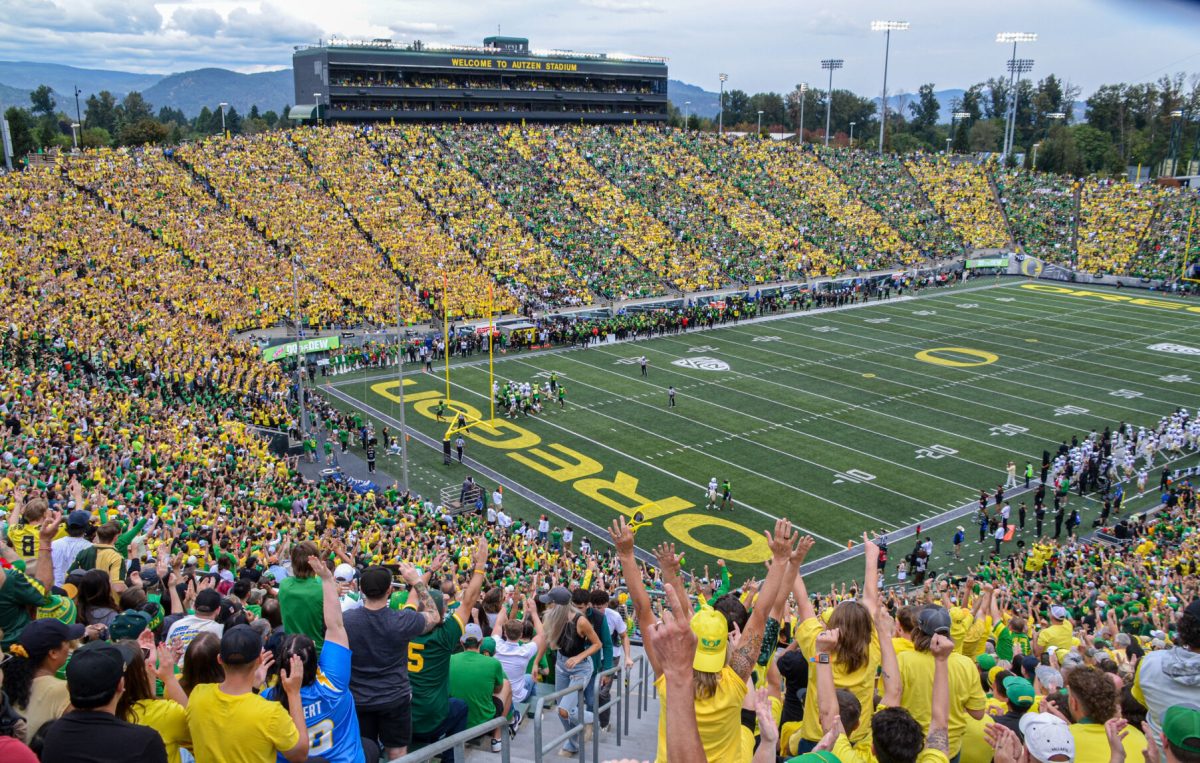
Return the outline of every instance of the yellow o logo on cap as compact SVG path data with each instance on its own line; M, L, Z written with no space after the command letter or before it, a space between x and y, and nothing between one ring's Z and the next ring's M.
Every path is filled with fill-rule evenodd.
M940 347L920 351L916 353L914 357L919 360L936 365L959 368L981 366L995 363L1000 358L996 354L976 349L956 347ZM966 361L958 359L940 357L934 353L949 353L976 358L976 361Z

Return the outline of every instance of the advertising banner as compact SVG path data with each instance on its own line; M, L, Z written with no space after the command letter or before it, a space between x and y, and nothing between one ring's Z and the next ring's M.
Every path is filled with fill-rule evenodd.
M335 349L341 347L341 337L336 336L320 337L300 340L298 344L301 354L307 354ZM268 362L276 361L295 356L297 351L297 342L292 341L284 344L277 345L263 349L263 359Z

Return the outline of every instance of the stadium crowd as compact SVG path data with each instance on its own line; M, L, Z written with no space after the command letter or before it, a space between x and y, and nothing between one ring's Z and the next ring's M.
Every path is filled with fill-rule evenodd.
M836 176L765 150L744 149L761 170L724 174L743 148L700 146L661 133L574 128L488 134L408 128L311 130L206 142L177 151L87 152L82 160L0 176L0 506L0 760L10 761L369 761L388 758L500 715L510 721L482 742L486 750L520 730L528 698L547 687L587 686L582 706L571 694L550 711L566 729L590 717L609 689L593 677L634 657L629 636L641 635L661 700L658 761L1048 761L1194 761L1200 759L1200 551L1195 490L1164 473L1160 509L1135 520L1116 506L1099 539L1078 530L992 555L961 580L928 570L919 586L886 586L888 542L863 538L863 582L810 593L800 571L811 542L780 522L767 537L773 560L763 579L683 580L680 559L669 546L655 548L656 566L636 562L631 528L620 520L602 540L546 517L518 519L506 510L502 486L482 486L479 511L455 515L437 501L386 486L359 492L349 482L305 480L295 457L275 456L255 428L297 429L298 404L283 370L230 332L263 328L289 315L287 254L302 256L307 321L329 325L360 316L389 322L426 316L441 277L455 276L455 310L478 314L486 284L507 307L580 303L593 299L595 262L640 262L665 285L768 280L830 265L834 256L738 189L748 175L832 185ZM510 346L652 336L792 309L887 297L890 287L795 293L573 322L550 317ZM913 161L907 168L956 232L975 246L1007 233L982 169ZM1177 238L1183 211L1161 212L1161 197L1132 187L1085 187L1081 230L1103 229L1086 250L1097 265L1106 240L1127 268L1140 240L1129 232L1166 218ZM1196 421L1175 415L1150 432L1118 430L1115 480L1144 482L1155 451L1195 451ZM572 216L530 205L527 218L514 212L523 191L482 177L486 155L504 146L506 166L549 166L564 179L555 199L578 205ZM397 436L316 396L308 404L331 465L343 451L391 447ZM920 204L879 195L868 206L883 220L909 219L912 238L860 227L840 235L909 243L950 240ZM409 362L482 347L475 333L446 348L421 340L405 348ZM386 364L397 350L372 346L335 353L342 367ZM1052 467L1068 491L1084 476L1070 447ZM608 219L615 228L599 239L568 230ZM613 294L650 282L612 273ZM588 242L590 255L559 245L568 236ZM832 188L815 209L847 197Z

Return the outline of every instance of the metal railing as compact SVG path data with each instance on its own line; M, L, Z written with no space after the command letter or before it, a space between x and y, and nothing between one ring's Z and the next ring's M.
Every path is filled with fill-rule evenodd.
M500 763L510 763L510 736L506 729L508 722L507 717L501 716L430 744L389 763L423 763L438 757L447 750L454 749L454 759L460 763L465 760L465 746L467 742L486 735L498 728L502 729L501 740Z
M536 698L533 709L534 735L534 756L536 761L542 761L548 751L558 747L572 737L578 736L579 763L585 763L587 750L587 746L583 737L586 724L586 709L585 692L587 683L569 687ZM544 744L543 738L543 710L548 703L552 704L572 693L578 693L579 722ZM416 761L404 763L418 763Z
M602 712L616 707L615 711L610 713L610 718L615 715L616 746L620 746L624 727L622 713L622 707L625 703L627 694L627 688L623 679L623 656L617 654L618 664L595 675L595 692L596 704L592 716L592 752L594 761L600 761L599 746L601 728L600 717ZM609 702L602 704L599 699L601 684L605 678L612 678Z

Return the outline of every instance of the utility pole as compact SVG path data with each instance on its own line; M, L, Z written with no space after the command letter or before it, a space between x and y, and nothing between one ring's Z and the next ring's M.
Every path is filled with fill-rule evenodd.
M724 90L724 83L728 80L728 75L725 73L720 73L719 76L720 85L719 108L719 135L723 137L723 114L724 100L723 96Z

